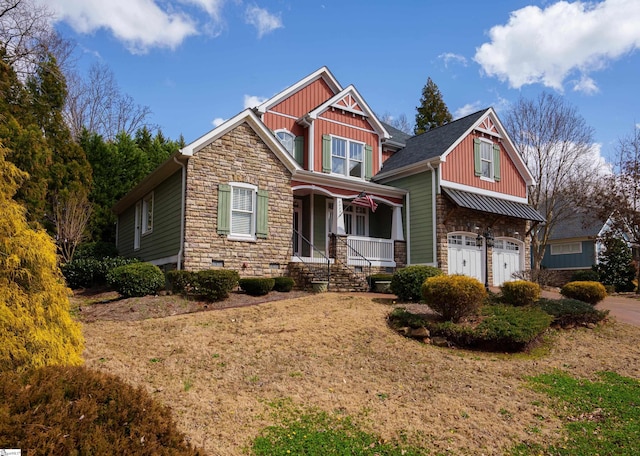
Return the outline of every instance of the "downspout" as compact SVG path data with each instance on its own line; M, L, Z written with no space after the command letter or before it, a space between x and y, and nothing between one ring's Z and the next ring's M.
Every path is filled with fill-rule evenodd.
M432 244L433 254L432 263L436 266L434 267L439 267L437 259L437 223L436 216L437 212L436 207L437 203L436 192L436 173L435 169L430 162L427 162L427 168L431 171L432 197Z
M182 269L183 256L184 252L184 243L185 221L186 189L186 168L185 164L180 161L174 155L173 159L177 164L181 166L182 170L181 187L181 206L180 229L180 246L178 254L177 268L178 270Z

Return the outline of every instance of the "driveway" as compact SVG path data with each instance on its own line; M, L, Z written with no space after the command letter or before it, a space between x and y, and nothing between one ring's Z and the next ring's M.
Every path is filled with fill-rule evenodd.
M626 323L640 327L640 300L635 298L635 296L614 295L616 296L608 296L595 307L602 310L606 309L610 311L610 315L615 316L617 321ZM547 290L542 290L542 297L557 299L562 298L559 292Z

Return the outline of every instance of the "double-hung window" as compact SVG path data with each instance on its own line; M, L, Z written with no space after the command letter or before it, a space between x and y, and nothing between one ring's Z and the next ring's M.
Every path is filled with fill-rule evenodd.
M231 186L232 197L231 200L231 218L230 233L232 236L245 237L249 237L253 238L255 235L255 197L256 189L254 186L237 184Z
M475 175L479 177L483 180L493 181L496 182L500 181L500 160L501 150L500 145L484 138L474 138L474 161Z
M481 169L481 176L488 179L493 179L493 144L481 140L480 147Z
M347 235L367 236L368 218L368 208L357 206L347 206L344 210L344 215L345 231Z
M331 169L332 173L359 178L363 178L364 144L337 137L331 137Z

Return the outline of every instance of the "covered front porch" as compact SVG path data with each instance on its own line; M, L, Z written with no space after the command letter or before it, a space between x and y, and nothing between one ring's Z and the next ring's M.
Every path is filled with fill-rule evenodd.
M406 255L405 241L403 232L402 211L403 199L380 195L364 191L352 191L316 185L300 184L293 187L294 200L293 205L293 249L292 262L316 263L333 263L337 261L359 270L365 267L383 270L404 266Z

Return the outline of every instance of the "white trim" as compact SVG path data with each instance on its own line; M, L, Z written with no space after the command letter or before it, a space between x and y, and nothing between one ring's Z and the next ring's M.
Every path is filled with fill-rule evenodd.
M490 147L490 159L488 160L484 159L482 155L482 146L479 151L480 157L479 156L481 166L480 172L480 176L479 176L481 180L494 183L495 181L494 147L495 142L493 142L485 138L478 138L480 142L485 144ZM483 162L489 162L489 176L484 176L482 173L483 169Z
M428 160L425 160L390 171L380 173L374 176L374 180L382 183L390 181L394 181L398 179L415 175L430 169L429 166L436 167L441 163L440 157L436 157Z
M410 197L410 193L407 193L405 197L405 209L406 221L405 219L406 225L406 243L407 265L411 264L411 224Z
M374 134L378 134L380 137L379 132L378 132L374 130L370 130L360 127L356 126L346 123L338 121L334 119L327 118L320 116L319 115L318 119L324 121L336 124L347 127L352 129L359 130L365 132Z
M310 184L305 184L292 187L292 191L303 190L310 190L314 193L321 193L327 196L334 198L350 199L354 199L358 196L360 192L347 195L332 192L323 187ZM393 207L403 207L402 203L396 203L382 197L375 195L370 194L371 198L375 200L383 203Z
M329 260L329 264L334 264L335 260L335 259L331 258L319 257L301 257L295 256L290 259L290 262L294 262L315 263L326 263L327 259Z
M179 162L174 155L174 160L177 164L181 166L181 210L180 233L180 238L177 264L177 268L179 271L182 267L182 264L184 252L185 214L186 190L186 167L183 163Z
M438 224L436 219L437 215L436 180L437 180L436 169L429 165L429 168L431 168L432 178L432 240L432 244L433 254L432 258L434 263L437 263L437 226Z
M295 116L279 112L270 110L269 110L266 112L274 115L283 117L291 119L296 121L300 118Z
M174 263L179 264L178 262L179 256L177 255L173 255L171 256L157 259L153 260L148 260L147 262L152 264L158 266L166 264L170 264Z
M374 183L362 179L348 178L342 175L323 173L318 173L304 170L300 170L293 174L292 180L296 180L311 184L325 185L352 191L359 193L364 190L365 191L379 195L401 199L409 192L406 190L381 184Z
M311 123L308 128L308 161L306 170L310 172L314 172L314 161L315 149L314 145L315 137L315 132L314 125L315 124Z
M336 79L326 66L323 66L309 75L275 95L256 107L256 110L260 113L264 113L270 108L287 98L294 93L316 81L321 78L324 80L334 93L339 93L342 89L342 88Z
M141 199L142 204L141 215L141 232L142 236L150 235L153 231L154 220L154 191L152 191L147 194ZM151 222L150 224L149 222L148 216L149 212L149 208L150 206Z
M365 168L365 149L367 145L366 143L337 135L329 135L331 139L331 164L332 170L330 174L336 176L342 176L353 179L364 180ZM350 143L359 144L361 147L362 160L358 162L361 164L361 172L360 176L351 176L348 168L351 160L350 155ZM333 142L334 138L346 142L345 151L345 157L340 157L334 154ZM334 157L345 160L345 174L337 173L333 173L333 161Z
M487 190L482 189L475 187L448 181L442 180L440 183L440 187L449 188L456 190L460 190L480 195L493 197L504 200L516 202L524 204L528 204L528 199L525 197L519 197L498 192Z
M256 232L257 216L257 195L258 187L252 184L241 182L230 182L228 184L231 188L230 200L229 226L230 230L226 238L230 240L256 242L257 240ZM234 190L235 188L251 190L251 211L250 234L234 233L233 230L233 216L234 208L233 210Z
M141 224L142 212L142 204L140 199L135 203L134 216L134 246L133 248L135 252L141 248L141 236L142 228Z
M285 146L285 149L289 154L293 156L295 151L295 141L296 135L295 135L289 130L285 128L280 128L282 129L278 129L273 132L277 139L282 143L281 139L279 138L278 133L284 133L290 136L291 138L291 151L287 150Z
M572 242L563 242L550 244L550 253L552 256L567 255L583 254L582 241L574 241ZM554 247L558 248L566 246L576 246L576 245L580 248L576 251L564 252L554 252Z

